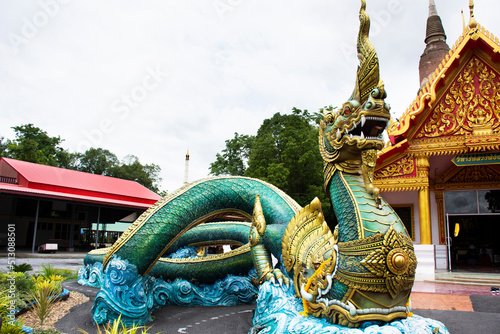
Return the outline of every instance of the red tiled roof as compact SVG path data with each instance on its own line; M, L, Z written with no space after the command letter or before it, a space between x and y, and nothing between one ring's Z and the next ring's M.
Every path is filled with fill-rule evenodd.
M7 158L1 158L0 163L6 163L17 172L19 185L4 184L0 183L0 191L14 192L51 197L63 197L69 199L81 200L95 202L105 202L109 204L118 205L145 207L146 208L158 201L162 197L136 182L100 175L43 165Z

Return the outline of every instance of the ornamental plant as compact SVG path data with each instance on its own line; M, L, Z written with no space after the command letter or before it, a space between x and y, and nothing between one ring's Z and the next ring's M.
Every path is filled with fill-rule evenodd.
M142 330L141 334L146 334L150 327L132 325L134 326L127 328L121 319L121 314L118 318L114 320L112 324L108 323L108 325L103 330L97 325L97 334L135 334L138 330ZM84 334L89 334L89 333L79 328L78 331Z
M20 323L17 319L14 323L6 322L3 323L1 328L0 330L0 334L25 334L24 330L22 328L22 323Z
M20 309L26 306L26 302L29 298L29 295L34 288L34 280L28 279L26 274L19 272L11 272L9 273L0 273L0 290L8 291L12 289L10 281L13 277L15 280L15 290L16 292L13 297L15 298L15 308Z
M42 264L41 267L42 267L41 272L41 276L43 276L47 278L54 275L54 276L58 274L57 269L55 268L50 264Z
M59 295L62 291L62 287L61 283L63 279L61 276L55 275L51 275L49 278L42 276L33 277L31 278L34 282L34 287L33 291L35 291L39 289L40 288L47 288L49 284L52 288L55 295Z
M2 325L0 330L0 334L24 334L22 329L23 323L18 320L12 321L7 316L9 313L9 309L11 297L10 299L9 294L9 289L0 290L0 314L2 318Z
M14 264L12 266L12 271L15 272L20 272L26 274L27 274L28 271L32 271L33 269L31 265L26 263L23 263L18 265Z
M59 287L56 286L56 282L48 280L42 280L35 283L35 291L31 295L31 303L32 309L34 313L40 321L40 327L42 327L45 320L50 314L54 307L57 300L55 297L58 293L57 289L60 289L60 281L59 283Z

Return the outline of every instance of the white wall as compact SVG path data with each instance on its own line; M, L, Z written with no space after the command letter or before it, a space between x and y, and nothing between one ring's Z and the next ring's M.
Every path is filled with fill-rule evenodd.
M381 196L390 204L411 204L413 205L415 233L415 239L414 243L420 243L420 231L419 216L418 195L418 191L408 191L404 192L381 192Z

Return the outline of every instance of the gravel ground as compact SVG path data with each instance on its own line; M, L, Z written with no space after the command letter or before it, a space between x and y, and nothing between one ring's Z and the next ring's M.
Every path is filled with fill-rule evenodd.
M45 319L43 329L55 329L54 325L57 321L70 312L70 309L78 305L89 301L89 298L82 294L78 292L71 291L69 298L65 301L63 301L56 303L54 308L49 316ZM33 312L34 311L29 311L18 318L25 323L23 325L33 328L40 328L40 321Z

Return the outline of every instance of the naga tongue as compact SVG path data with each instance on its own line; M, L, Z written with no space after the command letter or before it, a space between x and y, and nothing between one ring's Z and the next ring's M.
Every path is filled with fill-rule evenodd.
M375 126L371 129L370 136L371 137L377 137L380 132L383 128L384 127L379 126Z

